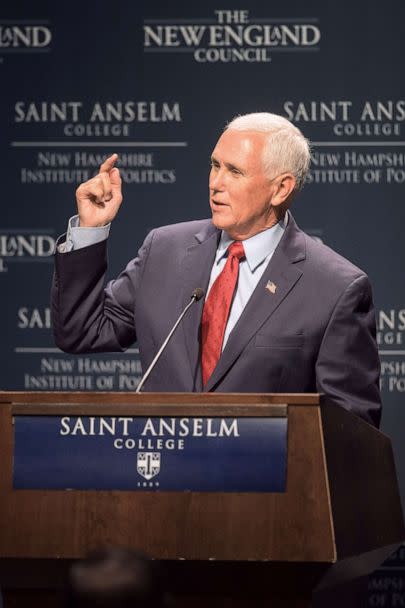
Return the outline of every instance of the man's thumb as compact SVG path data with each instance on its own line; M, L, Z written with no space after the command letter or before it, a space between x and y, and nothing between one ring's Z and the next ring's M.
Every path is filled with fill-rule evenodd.
M121 185L121 180L120 173L118 168L114 168L110 171L109 176L112 187L120 187Z

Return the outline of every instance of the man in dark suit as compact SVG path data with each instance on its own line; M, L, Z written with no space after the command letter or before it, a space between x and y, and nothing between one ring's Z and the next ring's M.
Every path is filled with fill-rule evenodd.
M69 352L89 352L123 350L138 340L142 365L145 370L195 288L200 287L207 293L206 300L195 304L177 331L147 382L146 389L153 391L287 392L322 392L335 404L353 411L377 426L380 418L379 363L375 335L375 321L369 280L363 272L327 247L313 240L299 229L288 209L295 194L304 183L310 159L308 142L297 128L284 118L272 114L260 113L238 117L230 123L218 141L212 154L209 185L212 219L167 226L150 232L139 252L119 277L104 288L106 265L106 227L114 218L122 201L120 173L114 166L117 156L113 155L103 163L97 176L77 189L78 217L70 224L67 239L58 246L52 305L55 338L59 347Z

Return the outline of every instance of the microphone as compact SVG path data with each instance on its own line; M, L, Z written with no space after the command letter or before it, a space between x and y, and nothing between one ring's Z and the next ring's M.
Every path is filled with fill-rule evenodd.
M192 293L190 302L186 306L182 312L155 356L141 380L139 384L136 389L135 393L140 393L145 383L171 338L181 321L193 303L199 301L205 294L204 290L200 288L196 288Z

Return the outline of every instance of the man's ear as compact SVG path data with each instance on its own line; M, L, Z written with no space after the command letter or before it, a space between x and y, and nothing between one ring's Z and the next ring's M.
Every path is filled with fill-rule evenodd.
M282 205L291 195L294 191L296 184L296 178L290 173L284 173L279 176L275 179L274 186L274 190L273 195L271 201L271 206L276 207Z

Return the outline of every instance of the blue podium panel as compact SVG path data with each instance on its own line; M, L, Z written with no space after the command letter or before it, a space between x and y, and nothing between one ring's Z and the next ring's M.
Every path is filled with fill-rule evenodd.
M15 489L53 489L194 491L221 492L284 492L286 484L287 440L287 417L272 418L164 417L91 417L29 416L17 415L14 420L15 435L13 485Z

